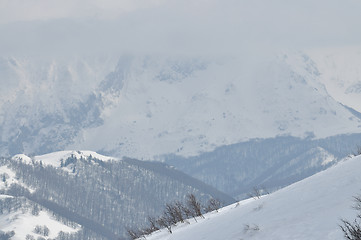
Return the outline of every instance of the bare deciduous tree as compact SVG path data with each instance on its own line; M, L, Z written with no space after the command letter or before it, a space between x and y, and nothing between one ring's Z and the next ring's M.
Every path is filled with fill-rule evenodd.
M199 216L203 217L201 205L199 201L196 198L194 194L188 194L187 197L187 204L188 208L192 211L193 217L195 216Z
M221 203L219 200L212 198L208 201L208 202L207 206L205 210L206 210L206 212L216 211L218 212L219 207L220 209Z

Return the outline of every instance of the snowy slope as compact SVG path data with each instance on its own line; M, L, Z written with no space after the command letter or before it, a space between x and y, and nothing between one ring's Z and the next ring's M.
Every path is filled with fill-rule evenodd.
M61 223L69 224L76 223L82 226L72 239L117 239L126 236L126 227L144 223L148 215L152 215L160 210L165 203L184 198L188 193L193 193L205 202L212 196L229 204L235 202L233 198L204 183L189 176L167 165L157 162L145 162L133 159L125 159L121 160L101 155L91 151L60 151L39 156L29 157L23 154L16 155L11 158L4 159L0 158L0 194L10 196L11 201L0 198L0 219L12 219L4 228L0 224L0 230L8 232L15 226L21 224L29 224L31 229L33 223L43 224L43 218L33 218L32 210L36 204L46 212L47 208L59 218Z
M81 229L79 226L74 228L65 225L59 221L58 221L46 210L40 210L35 215L30 212L24 211L24 209L19 209L21 210L0 215L0 221L1 231L5 232L9 232L14 231L15 235L10 239L17 240L25 240L27 235L31 235L36 238L41 237L53 238L57 237L60 232L69 233L74 233ZM42 227L46 226L48 228L48 232L47 236L46 236L40 232L36 232L35 229L38 226Z
M42 155L36 156L32 158L29 157L23 154L18 154L12 157L13 160L18 161L22 161L22 162L30 164L35 163L40 163L40 162L44 165L49 165L55 167L60 167L61 165L61 161L65 161L66 159L71 157L72 158L78 159L82 158L86 159L89 157L95 158L99 160L104 161L115 160L116 158L111 157L102 155L97 153L93 151L76 151L72 150L74 151L60 151Z
M70 148L77 149L81 148L100 149L113 155L130 156L138 158L149 158L168 153L175 153L185 156L196 155L200 152L213 150L215 147L244 141L254 138L267 138L284 135L322 138L339 134L361 132L361 121L328 94L320 79L321 74L314 62L303 53L290 53L282 55L269 57L264 59L224 58L216 60L207 58L185 59L154 57L138 57L123 59L119 64L113 75L118 77L116 82L113 78L105 80L102 86L106 86L114 91L102 91L102 101L106 104L101 116L105 124L79 132L78 137Z
M350 207L353 205L352 196L360 194L360 187L361 177L359 173L361 166L361 156L347 159L333 167L257 200L249 199L226 207L217 212L206 214L205 219L199 219L197 223L190 220L191 224L181 224L173 229L173 235L164 230L147 237L150 240L176 240L201 239L214 240L225 239L229 240L250 239L271 239L279 240L283 239L312 240L327 239L331 240L342 239L343 234L338 226L341 218L354 219L356 215L356 211Z
M18 180L17 176L16 178L16 173L11 169L4 165L2 166L0 166L0 175L1 179L0 186L0 191L3 191L9 189L13 184L17 184L29 190L31 193L35 191L34 189L28 186L22 182ZM24 155L24 159L28 160L29 158Z

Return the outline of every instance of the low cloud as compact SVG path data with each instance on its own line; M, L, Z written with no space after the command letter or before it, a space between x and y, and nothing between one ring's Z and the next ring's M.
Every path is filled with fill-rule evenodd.
M13 0L1 2L0 51L4 54L90 54L120 52L133 53L188 54L241 54L247 51L269 51L277 49L292 48L298 49L331 46L361 45L361 14L361 0L323 0L317 1L305 0L301 1L289 0L210 0L182 1L178 0L162 1L97 1L69 1Z

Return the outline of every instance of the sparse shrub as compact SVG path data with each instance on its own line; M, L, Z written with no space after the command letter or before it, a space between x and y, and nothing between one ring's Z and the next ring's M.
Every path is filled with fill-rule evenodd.
M168 228L166 229L170 232L168 233L172 233L171 226L171 225L166 217L163 216L157 219L157 221L158 225L162 228Z
M356 196L355 198L354 196L355 204L353 207L355 209L359 212L356 219L352 222L350 222L347 220L343 219L341 220L343 224L339 226L344 234L344 238L350 240L361 240L361 225L360 227L361 221L361 196Z
M253 224L253 226L249 224L245 224L244 227L243 231L245 232L243 233L248 233L250 232L252 234L255 232L260 230L259 226L255 224Z
M262 195L271 193L264 187L253 187L252 191L247 195L251 198L258 199L260 199Z
M351 155L352 158L352 155L355 156L361 155L361 146L357 146L356 148L356 152L353 152Z
M35 237L29 234L27 234L25 239L28 240L35 240Z
M50 231L48 227L45 224L44 226L36 225L33 232L40 235L44 236L48 236Z
M32 209L31 213L33 214L31 215L38 216L40 211L40 210L37 204L35 204Z
M153 217L148 217L148 221L150 225L150 227L149 227L152 231L153 232L159 230L159 227L157 225L157 220Z
M254 187L253 186L252 192L249 193L248 196L255 199L259 199L261 196L262 195L261 192L260 188Z
M140 232L132 229L127 229L127 232L130 238L132 239L136 239L141 237L141 234L139 233Z
M259 211L263 208L263 204L259 204L257 207L253 208L253 211Z

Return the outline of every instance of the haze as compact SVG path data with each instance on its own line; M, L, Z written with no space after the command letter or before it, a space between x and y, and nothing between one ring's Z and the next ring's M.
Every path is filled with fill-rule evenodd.
M361 0L321 0L317 1L307 0L298 1L280 0L229 0L225 1L213 0L182 1L178 0L140 0L106 1L94 0L90 1L80 0L75 1L21 0L0 0L0 52L4 55L39 55L72 54L126 53L189 54L245 54L249 51L264 52L280 49L295 49L357 45L361 44Z

